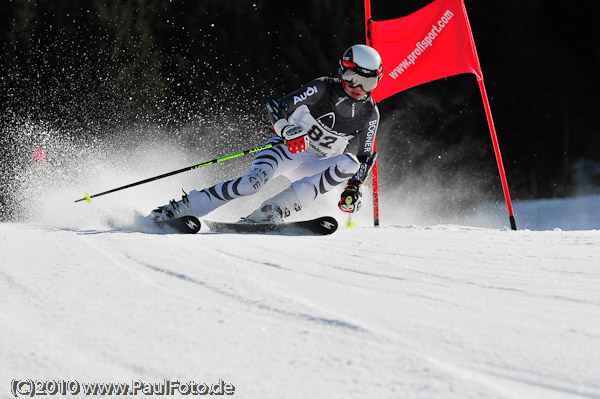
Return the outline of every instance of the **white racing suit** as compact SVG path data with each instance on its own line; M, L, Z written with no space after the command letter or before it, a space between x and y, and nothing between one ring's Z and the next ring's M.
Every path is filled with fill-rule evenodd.
M306 151L294 154L290 153L280 137L274 137L267 142L275 146L258 153L249 171L242 176L199 191L194 190L187 194L194 214L199 217L203 216L233 199L255 194L269 181L278 176L284 176L289 179L302 208L313 202L319 194L323 194L352 178L364 181L369 170L373 146L379 121L379 113L374 101L370 97L363 101L355 100L346 95L343 89L341 79L324 77L312 81L300 89L283 97L279 101L287 113L289 122L302 127L309 135L309 147ZM358 137L359 145L357 156L344 152L350 140Z

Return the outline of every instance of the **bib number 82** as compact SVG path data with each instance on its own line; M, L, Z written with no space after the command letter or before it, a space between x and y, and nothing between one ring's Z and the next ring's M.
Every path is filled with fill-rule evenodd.
M322 129L314 124L308 132L309 139L313 142L319 144L319 145L328 149L332 149L331 145L337 141L337 137L329 135L324 137L324 133Z

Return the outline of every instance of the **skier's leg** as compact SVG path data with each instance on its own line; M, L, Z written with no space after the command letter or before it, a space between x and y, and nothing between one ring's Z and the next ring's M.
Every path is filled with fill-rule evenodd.
M297 176L305 176L309 173L316 173L308 177L305 177L292 183L290 187L264 202L260 207L246 218L255 222L267 222L274 223L281 222L293 212L297 212L314 201L318 194L324 194L336 186L345 182L357 172L360 164L354 155L348 154L343 154L330 158L321 158L305 164L287 175L291 179Z
M308 165L300 171L305 173L308 177L302 178L293 182L291 186L294 190L302 207L306 207L314 201L319 194L324 194L330 191L335 187L346 182L359 170L360 164L356 157L351 154L341 154L337 156L323 160L323 164L328 164L325 169L321 169L321 171L314 174L310 174L318 165Z
M261 151L255 158L251 167L248 172L239 178L219 183L212 187L199 191L193 191L189 193L190 202L196 216L203 216L234 199L245 196L253 195L260 191L269 181L287 170L293 167L294 161L287 151L284 147L277 146ZM267 143L279 144L282 139L274 138Z
M195 190L183 196L182 201L172 201L167 205L158 208L151 213L150 217L155 220L162 220L190 214L201 217L234 199L255 194L271 179L295 166L296 162L285 148L278 146L261 151L256 157L249 171L238 178L219 183L213 186L199 191ZM283 141L279 138L275 138L266 142L276 145Z

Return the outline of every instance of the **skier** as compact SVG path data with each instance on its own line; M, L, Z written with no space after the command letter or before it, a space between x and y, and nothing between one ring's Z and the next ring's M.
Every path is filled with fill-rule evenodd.
M158 207L149 216L152 220L159 221L189 215L201 217L234 199L255 194L270 180L282 174L292 182L288 188L262 203L260 207L244 219L249 222L260 223L280 223L291 214L299 211L314 201L319 194L324 194L342 183L348 182L337 206L344 212L354 213L361 208L361 189L374 161L373 145L379 121L379 111L371 95L382 76L382 61L377 51L367 45L353 45L345 51L339 62L339 78L331 77L318 78L278 100L272 99L267 102L267 108L276 136L266 142L274 146L258 153L249 171L242 176L199 191L193 190L179 201L172 200L169 204ZM359 139L357 156L344 152L350 140L355 137Z

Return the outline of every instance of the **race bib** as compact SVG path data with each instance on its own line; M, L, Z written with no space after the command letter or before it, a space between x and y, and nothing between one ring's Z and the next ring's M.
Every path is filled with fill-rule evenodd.
M308 151L316 152L324 156L334 156L343 153L347 146L352 136L337 132L318 121L312 116L307 106L303 105L295 110L292 115L288 118L289 122L300 126L308 133L309 139L309 147Z

